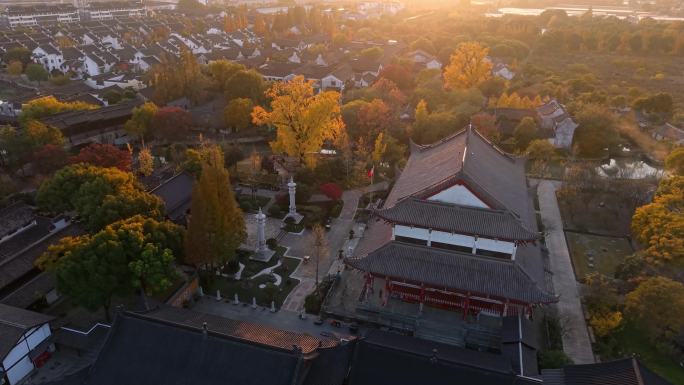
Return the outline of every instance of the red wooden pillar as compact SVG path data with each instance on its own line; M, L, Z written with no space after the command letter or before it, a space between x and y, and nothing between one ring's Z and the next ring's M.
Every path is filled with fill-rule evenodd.
M383 300L383 306L384 306L388 303L391 293L391 289L390 278L386 276L385 279L385 294Z
M420 296L419 311L422 313L424 305L425 299L425 287L423 283L421 283L420 292Z
M509 299L506 299L506 300L502 308L501 316L503 317L507 315L508 307L509 303Z
M465 305L464 307L463 318L465 320L469 310L470 300L470 293L468 292L466 296Z

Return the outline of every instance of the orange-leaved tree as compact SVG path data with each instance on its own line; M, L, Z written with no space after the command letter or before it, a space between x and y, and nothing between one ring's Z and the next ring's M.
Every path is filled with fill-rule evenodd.
M470 88L475 87L491 77L492 62L487 58L489 49L476 42L464 42L459 45L456 51L452 54L450 63L445 69L444 75L445 87L451 89Z

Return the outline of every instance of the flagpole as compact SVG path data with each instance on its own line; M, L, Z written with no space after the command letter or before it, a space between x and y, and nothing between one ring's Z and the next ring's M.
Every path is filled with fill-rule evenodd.
M370 193L370 201L371 207L375 208L373 204L373 192L372 188L374 177L374 164L372 164L371 173L370 183L369 187Z

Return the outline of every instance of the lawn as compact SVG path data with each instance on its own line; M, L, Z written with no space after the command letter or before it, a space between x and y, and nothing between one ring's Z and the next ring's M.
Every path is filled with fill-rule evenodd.
M275 294L274 300L277 307L280 307L293 288L300 282L297 279L289 277L301 262L299 259L283 256L285 248L279 246L277 252L270 263L265 263L246 259L241 261L245 266L242 280L238 281L226 278L215 278L212 283L210 293L213 295L218 288L227 301L232 301L235 294L237 293L240 301L251 303L252 298L255 297L258 305L267 307L271 305L268 291L258 287L262 284L272 283L276 280L268 275L262 275L254 279L247 279L262 270L266 268L274 266L279 255L283 263L273 271L282 277L282 282Z
M242 194L238 199L239 204L242 210L245 211L256 212L260 208L264 208L271 199L270 197L266 197L257 195L252 196L251 194Z
M662 376L675 385L684 385L684 370L674 361L671 358L657 350L648 339L645 334L632 325L627 323L623 329L613 335L616 340L615 342L621 351L615 358L636 356L641 362L651 370Z
M562 216L564 228L567 230L572 230L582 232L589 232L611 236L626 236L630 234L630 228L631 218L635 208L626 202L622 202L612 193L595 191L591 193L582 193L575 197L569 202L563 199L559 199L559 206Z
M599 236L566 231L566 236L577 280L582 280L588 273L597 272L612 277L617 266L623 261L625 257L633 253L633 250L627 238ZM590 254L594 258L593 262L594 266L592 269L589 265L589 258Z

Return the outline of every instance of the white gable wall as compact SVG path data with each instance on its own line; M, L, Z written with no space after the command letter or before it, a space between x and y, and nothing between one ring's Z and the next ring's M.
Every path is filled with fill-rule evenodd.
M403 237L422 240L426 241L428 246L431 246L432 242L442 243L464 247L472 250L472 254L477 254L477 250L483 250L508 254L514 259L515 257L516 247L513 242L492 239L461 234L444 232L435 230L431 231L427 229L400 225L393 226L393 240L396 237Z
M466 187L463 185L454 185L428 198L428 200L438 201L474 207L489 208L486 204L475 195Z

